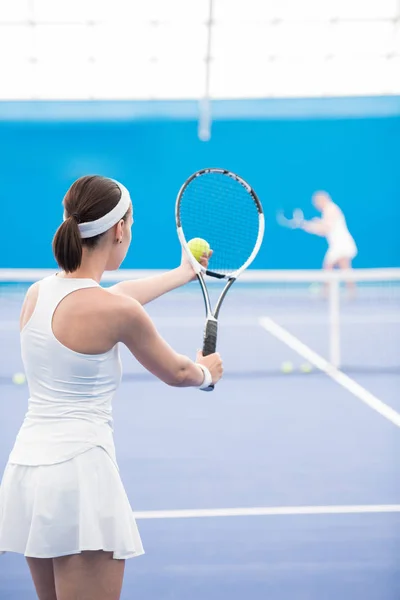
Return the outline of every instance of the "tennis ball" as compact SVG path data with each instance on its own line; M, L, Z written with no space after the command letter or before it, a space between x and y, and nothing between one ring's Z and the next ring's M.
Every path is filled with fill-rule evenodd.
M290 361L286 361L281 364L281 371L286 374L291 373L293 370L293 366L291 362Z
M311 364L307 363L302 363L300 367L301 372L305 373L309 373L312 372L313 368Z
M23 373L15 373L12 378L13 383L16 385L21 385L25 384L26 380L25 374Z
M193 238L188 242L188 246L192 254L197 261L200 261L200 259L204 253L209 253L210 249L210 246L207 241L201 238Z
M317 295L320 293L321 287L319 283L315 282L313 282L309 287L309 292L313 295Z

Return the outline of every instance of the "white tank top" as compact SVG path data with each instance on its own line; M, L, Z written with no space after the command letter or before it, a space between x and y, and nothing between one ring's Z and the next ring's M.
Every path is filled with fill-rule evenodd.
M111 400L120 382L122 372L118 346L103 354L89 355L75 352L61 344L54 335L52 329L53 314L59 303L69 294L79 289L97 287L97 283L90 279L68 279L53 275L40 281L37 303L32 316L21 332L21 343L22 357L30 393L28 410L9 459L11 463L35 466L53 464L65 461L95 446L103 447L116 463L113 437Z
M336 217L334 221L333 225L330 231L327 236L327 239L329 247L340 247L355 246L354 240L348 229L345 217L343 213L339 207L335 204L336 212Z

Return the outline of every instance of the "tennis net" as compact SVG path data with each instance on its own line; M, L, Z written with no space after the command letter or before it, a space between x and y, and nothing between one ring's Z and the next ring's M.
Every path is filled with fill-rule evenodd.
M347 372L400 373L400 268L382 269L355 269L349 272L337 271L329 273L318 271L264 271L248 270L231 289L221 309L218 348L224 358L226 377L257 377L309 370L306 352L311 351L332 365ZM194 356L196 348L201 346L204 317L203 301L198 284L194 282L146 306L161 333L176 350ZM22 370L19 346L18 323L19 313L25 292L31 283L54 272L45 270L17 270L0 270L0 352L3 359L0 363L0 381L9 382L14 373ZM122 348L125 380L139 380L154 379ZM104 285L108 286L119 281L150 276L156 272L122 270L104 275ZM217 295L221 286L219 282L211 282L211 296Z

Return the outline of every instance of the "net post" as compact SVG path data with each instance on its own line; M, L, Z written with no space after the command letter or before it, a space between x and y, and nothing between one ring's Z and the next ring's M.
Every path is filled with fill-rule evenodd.
M340 340L340 279L334 276L329 282L329 326L330 330L329 341L329 359L331 363L335 368L339 368L341 365Z

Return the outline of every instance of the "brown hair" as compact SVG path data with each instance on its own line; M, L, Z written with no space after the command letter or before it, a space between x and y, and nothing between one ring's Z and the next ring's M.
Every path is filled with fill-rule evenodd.
M118 204L121 196L121 191L117 183L110 179L96 175L82 177L75 181L66 193L63 202L66 219L56 231L53 241L53 252L58 265L67 273L76 271L81 266L83 247L93 248L97 246L100 240L107 232L88 238L81 239L78 223L95 221L108 213ZM126 221L130 208L122 219Z

